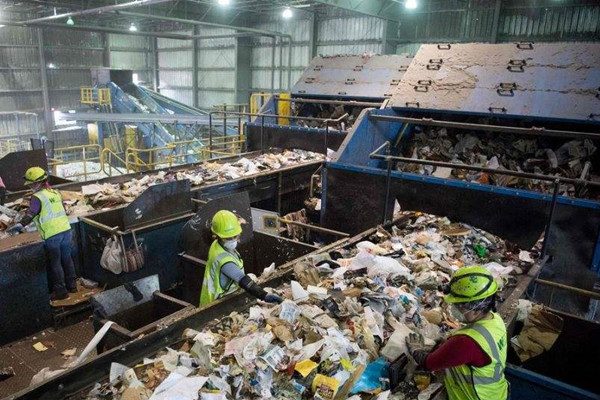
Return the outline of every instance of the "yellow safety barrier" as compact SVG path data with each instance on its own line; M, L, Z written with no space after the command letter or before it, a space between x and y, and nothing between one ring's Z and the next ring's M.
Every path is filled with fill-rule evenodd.
M101 154L102 150L101 146L97 144L87 144L89 145L72 146L54 149L54 156L49 159L48 166L52 168L53 173L57 175L58 166L82 162L83 172L62 176L65 178L75 178L83 176L84 180L88 180L88 175L96 174L103 171L102 160ZM88 170L88 163L93 162L100 164L98 168L92 168L92 170Z
M131 170L127 169L126 161L117 154L108 148L104 148L101 153L101 160L102 170L107 176L112 176L112 169L114 168L118 171L117 167L113 167L114 160L119 161L123 165L124 165L126 169L125 173L129 173ZM108 171L106 170L108 165Z
M169 167L175 165L188 163L187 157L198 157L199 160L207 160L215 156L231 156L239 153L239 149L242 148L245 139L243 135L222 137L224 136L213 137L213 144L212 149L208 146L209 138L204 138L198 141L192 140L173 142L165 146L146 149L141 149L130 147L126 148L125 161L126 169L135 171ZM197 149L191 149L191 144L196 144L199 142L205 146Z
M250 104L242 103L233 103L231 104L227 103L221 104L213 105L213 111L222 111L226 112L229 111L233 111L243 113L247 113L248 108ZM227 126L227 120L237 120L238 135L243 135L245 123L242 116L228 116L225 112L222 116L223 122L223 126Z
M289 117L291 114L291 101L277 101L277 114L281 116L285 116ZM290 125L290 118L278 118L278 125ZM284 93L280 93L279 96L280 99L291 99L291 93L288 92Z
M54 157L49 159L49 165L56 176L59 166L82 162L82 171L64 176L64 178L73 178L82 177L87 180L94 174L103 173L109 177L113 175L113 170L124 173L168 167L190 162L189 158L193 156L194 160L206 160L220 156L231 156L239 153L245 142L245 135L237 135L235 136L219 136L213 137L213 147L209 147L209 139L192 140L173 142L161 147L156 147L148 149L141 149L133 147L127 147L124 153L124 158L108 147L103 148L98 144L91 144L59 148L55 149ZM91 162L99 164L97 168L89 168ZM124 166L124 171L114 165L119 164ZM198 143L202 143L203 147L197 147Z
M111 98L110 89L105 88L80 87L81 100L80 98L82 104L111 104Z
M270 93L263 92L259 92L257 93L252 93L250 99L250 113L253 114L257 114L260 110L261 107L267 102L269 97L273 95Z

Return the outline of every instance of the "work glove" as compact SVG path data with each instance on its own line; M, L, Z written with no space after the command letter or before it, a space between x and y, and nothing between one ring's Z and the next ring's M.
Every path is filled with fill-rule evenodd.
M13 234L21 233L23 231L24 227L21 223L18 223L14 225L6 230L6 233Z
M433 347L425 344L424 338L422 334L411 333L406 339L406 343L408 351L415 361L419 366L423 366L425 362L427 356L431 351Z
M266 295L264 299L265 302L279 304L283 302L283 299L279 296L275 294L270 294L270 293Z

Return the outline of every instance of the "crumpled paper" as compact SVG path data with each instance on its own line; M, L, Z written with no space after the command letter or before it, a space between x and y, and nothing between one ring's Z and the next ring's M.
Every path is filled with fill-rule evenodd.
M519 334L511 339L512 346L522 363L545 352L550 350L558 338L563 329L563 318L549 311L538 305L534 305L526 320L523 328Z

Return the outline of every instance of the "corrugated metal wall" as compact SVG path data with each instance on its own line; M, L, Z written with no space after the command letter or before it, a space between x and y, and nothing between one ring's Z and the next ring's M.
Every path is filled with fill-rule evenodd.
M72 109L80 106L80 86L91 86L91 76L90 69L94 67L103 67L105 47L103 34L94 32L79 32L75 35L68 31L43 29L44 53L46 61L50 103L50 107L59 110Z
M316 21L316 29L317 35L315 39L316 55L327 55L346 54L381 53L384 23L381 19L361 16L352 16L347 13L333 10L329 15ZM254 28L284 33L292 35L292 72L291 85L295 83L312 58L311 39L313 32L313 22L306 17L296 16L291 20L283 22L277 14L272 19L253 25ZM272 52L272 42L270 38L262 37L253 39L252 64L252 87L254 91L267 91L271 90ZM287 72L288 68L288 48L286 39L282 50L277 46L275 50L275 90L288 90ZM283 67L279 62L283 58Z
M202 108L212 108L214 104L235 103L235 88L236 38L218 38L216 39L205 39L197 41L197 58L198 106ZM235 33L234 30L219 28L199 27L196 34L205 36L218 35L223 35Z
M104 66L109 61L112 68L134 69L141 81L151 82L150 42L148 38L125 35L106 35L101 33L77 31L76 34L62 29L42 29L50 107L59 110L66 110L81 107L79 90L81 86L91 86L91 68ZM0 28L0 114L15 111L32 111L39 115L40 132L43 132L43 102L41 74L39 60L37 29L11 26ZM15 119L13 115L2 114L0 118L0 136L28 135L36 133L35 118L26 116ZM24 20L33 16L16 12L6 12L3 17L9 19Z
M532 4L516 0L502 1L500 9L496 10L494 0L473 0L467 1L449 0L435 9L426 9L415 12L405 12L399 27L399 38L403 43L398 45L398 53L406 52L414 49L414 43L448 42L488 42L494 39L498 42L530 40L535 41L575 41L596 40L600 39L600 2L588 0L557 1L553 0L540 0ZM497 12L498 18L498 29L494 32L494 18Z
M317 53L323 55L352 54L372 53L377 54L381 53L382 48L381 44L383 36L383 30L384 22L380 19L368 17L349 17L332 17L319 21L317 41Z
M0 112L25 111L32 111L39 113L43 108L39 60L36 31L34 29L18 27L5 27L0 30ZM36 132L35 119L27 117L27 123L20 123L14 115L4 114L0 116L0 137L23 135L27 136ZM24 19L29 15L22 13L6 13L5 18Z
M109 60L111 68L120 69L130 69L137 73L140 82L150 87L152 86L151 63L152 52L151 47L151 38L145 37L116 34L108 34L108 45L110 53Z
M499 14L495 8L496 0L448 0L436 3L434 10L427 3L414 12L407 11L399 25L397 53L415 53L421 43L441 41L467 41L566 40L597 40L600 36L600 2L589 0L537 0L533 5L517 0L502 1ZM78 87L90 84L89 68L109 63L114 68L133 69L141 80L151 86L154 55L152 48L153 39L127 35L74 32L63 30L44 30L44 49L51 107L63 110L79 106ZM193 42L188 40L157 39L159 86L162 93L188 104L208 108L216 104L235 102L236 38L202 40L197 42L197 76L194 80ZM292 85L297 80L314 53L323 55L381 53L385 22L376 18L361 16L333 8L318 17L315 28L310 14L298 10L290 21L283 21L277 13L254 22L253 27L290 34L292 38ZM37 35L35 28L10 27L0 28L0 111L30 110L40 113L43 109ZM251 42L251 87L253 91L270 90L273 67L270 38L254 37ZM288 47L275 48L275 63L274 90L287 90ZM200 27L195 32L201 35L229 34L232 30ZM25 21L30 15L6 12L5 18ZM0 129L13 132L17 129L13 122L0 122ZM494 33L494 19L497 14L497 29ZM197 81L197 89L192 88Z
M192 56L193 42L190 40L183 40L159 38L157 39L159 87L161 93L176 100L189 105L193 105L193 92L192 87L193 65ZM187 34L192 34L192 30L176 31L176 33Z
M296 19L285 21L278 18L255 24L253 28L290 34L292 38L292 56L291 81L293 86L311 59L310 49L311 23L310 19ZM267 91L271 89L272 72L273 41L267 37L255 37L253 41L251 68L252 76L252 91ZM283 90L288 89L288 70L289 50L287 38L282 50L278 44L275 49L275 67L274 84L275 90ZM279 61L283 59L283 68Z

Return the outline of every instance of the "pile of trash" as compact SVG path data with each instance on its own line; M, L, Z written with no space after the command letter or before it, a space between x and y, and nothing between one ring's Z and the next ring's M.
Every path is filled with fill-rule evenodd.
M329 130L346 131L352 127L363 109L368 108L363 106L343 105L336 105L316 103L293 103L292 108L292 115L297 116L336 120L346 114L349 116L338 122L329 122ZM297 125L303 127L325 129L326 123L322 121L302 120L297 120Z
M417 131L407 147L403 151L403 156L417 159L449 162L501 170L507 170L549 175L557 175L568 178L600 181L600 176L594 175L590 159L596 153L596 147L589 139L556 143L544 137L532 139L511 134L497 133L475 134L460 132L451 133L444 128L427 128L426 130L416 127ZM401 171L443 178L449 178L478 183L532 190L544 193L553 193L553 182L528 179L504 175L406 163L398 163L396 168ZM572 184L562 183L559 188L559 195L583 197L599 197L586 193L586 188L577 188Z
M296 149L276 153L266 153L250 159L245 157L230 163L205 162L192 169L186 170L161 171L155 174L148 174L139 179L135 178L119 184L105 183L96 183L83 186L81 192L61 191L68 216L81 216L98 209L108 208L131 202L150 186L171 181L189 179L192 186L217 183L254 175L264 172L324 159L323 154ZM14 201L0 208L0 239L6 235L2 233L6 228L18 222L22 217L29 204L29 197Z
M398 220L403 222L388 231L381 229L354 246L305 257L294 266L294 281L273 290L284 298L283 303L275 305L259 302L244 312L234 312L201 331L185 329L182 341L133 367L113 364L109 381L97 384L88 395L87 400L111 398L124 400L137 399L276 399L299 400L304 398L325 399L413 399L426 400L442 387L429 373L417 370L414 362L407 354L405 339L412 332L422 333L428 343L433 344L443 339L448 331L461 326L444 304L440 285L448 283L452 272L466 265L480 264L491 270L501 283L503 291L517 282L515 275L527 270L538 256L537 251L524 251L488 233L463 224L453 223L447 219L421 213L403 212Z

